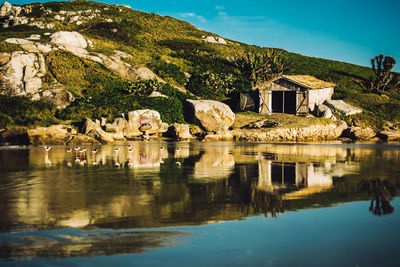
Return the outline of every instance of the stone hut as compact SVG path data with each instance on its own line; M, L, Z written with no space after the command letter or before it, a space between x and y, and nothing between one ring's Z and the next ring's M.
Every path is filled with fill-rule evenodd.
M308 75L283 75L263 84L258 88L259 92L259 113L282 113L300 115L308 114L310 109L314 110L315 105L321 104L326 100L331 98L333 94L335 84L330 82L323 81Z

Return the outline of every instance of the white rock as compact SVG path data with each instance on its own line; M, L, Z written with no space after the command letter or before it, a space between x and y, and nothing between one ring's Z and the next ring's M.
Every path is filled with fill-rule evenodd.
M362 110L344 102L343 100L327 100L322 104L324 104L328 107L334 112L336 112L345 116L348 116L360 113L362 112Z
M124 131L124 136L127 138L131 138L143 135L143 133L139 131L139 128L143 122L149 122L152 127L149 131L150 134L155 133L159 133L168 131L168 124L162 122L159 112L152 110L146 109L144 110L137 110L128 112L128 116L127 125Z
M3 17L11 13L12 7L12 5L10 3L6 2L4 2L2 6L0 8L0 16Z
M164 95L157 91L153 91L149 96L150 97L161 97L168 98L168 96Z
M63 21L65 20L65 17L61 16L57 14L57 15L54 16L55 21L56 20Z
M34 34L32 35L26 39L30 40L40 40L41 36L40 34Z
M55 33L54 33L50 36L51 40L52 43L66 47L75 47L79 48L84 49L87 47L87 43L85 39L82 35L77 32L60 31Z
M45 61L41 62L40 56L38 56L34 53L30 53L19 51L12 53L9 62L1 68L2 76L3 76L0 83L0 90L5 90L12 95L25 95L34 93L38 91L42 86L42 82L40 78L44 75L43 70L45 70L42 65Z
M225 131L232 125L235 119L235 115L232 111L229 106L221 102L212 100L186 100L189 104L190 110L190 116L188 113L187 115L192 122L200 126L205 130L210 132Z

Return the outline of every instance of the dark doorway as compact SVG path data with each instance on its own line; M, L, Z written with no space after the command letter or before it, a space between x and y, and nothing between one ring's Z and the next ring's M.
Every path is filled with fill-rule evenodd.
M277 113L296 114L296 91L272 91L272 112Z
M291 114L295 114L296 112L296 91L285 91L284 94L284 113Z
M283 91L272 91L272 112L275 113L283 113Z

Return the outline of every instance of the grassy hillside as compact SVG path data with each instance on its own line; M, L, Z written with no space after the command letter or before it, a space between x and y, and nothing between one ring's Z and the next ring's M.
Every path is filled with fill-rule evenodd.
M115 49L133 55L126 62L135 66L147 66L168 83L173 85L184 86L201 97L220 99L226 97L222 92L215 96L201 80L204 75L216 74L221 79L230 81L229 85L232 90L245 91L251 88L250 83L229 60L248 51L262 51L263 48L228 40L228 44L216 44L203 41L201 36L218 36L215 34L203 31L186 22L171 17L138 11L122 6L80 0L78 1L38 3L24 5L30 12L23 11L21 15L40 22L54 25L53 30L21 25L0 30L0 51L20 51L19 46L6 43L4 40L11 37L26 38L33 34L40 33L43 37L40 42L50 41L42 33L62 30L69 31L77 31L93 42L93 46L89 51L113 56ZM134 108L155 106L160 112L166 112L162 104L142 99L145 95L127 91L128 81L108 70L101 64L78 58L66 52L54 51L45 55L48 73L44 78L45 87L55 80L62 84L79 99L65 110L56 115L60 119L77 119L83 116L92 114L91 110L107 104L99 100L101 96L113 97L117 100L129 98L122 105L120 101L114 101L116 106L113 110L103 107L105 115L109 116ZM334 97L347 100L367 110L364 114L352 119L355 124L371 124L378 128L382 127L385 120L400 121L400 100L398 88L394 88L384 96L365 94L362 84L373 74L370 68L329 60L304 56L299 54L285 52L285 56L293 63L287 74L308 74L327 81L334 81L337 85ZM73 15L66 15L66 12L88 11L89 9L97 15L90 19L82 19L81 25L69 21ZM174 95L175 110L181 105L184 97L175 97L178 93L169 88L170 94ZM89 99L97 99L93 107L81 104ZM169 121L182 121L182 115ZM55 20L56 15L66 18L63 20ZM78 102L81 106L77 110ZM3 127L8 124L3 122Z

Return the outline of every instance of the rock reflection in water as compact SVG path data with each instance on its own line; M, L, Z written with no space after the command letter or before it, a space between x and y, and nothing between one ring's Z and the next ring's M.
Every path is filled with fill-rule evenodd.
M35 232L31 233L16 233L11 237L0 234L0 258L7 259L19 259L36 257L53 258L76 257L91 257L96 256L135 253L143 253L150 249L176 245L175 241L186 233L175 231L98 231L82 231L70 231L65 234L60 234L53 231L48 231L44 233ZM4 245L7 241L8 245Z
M0 231L28 228L52 229L62 227L84 228L93 226L108 228L159 227L163 226L201 224L226 220L239 219L252 214L263 214L274 217L286 210L333 204L339 201L350 201L358 196L371 201L369 189L362 183L376 179L376 170L379 165L379 176L383 181L394 180L392 188L400 188L397 177L392 174L399 170L389 167L400 160L399 150L385 150L350 148L345 146L281 145L259 144L255 145L184 143L170 143L132 142L130 148L125 143L69 151L64 147L54 147L46 154L43 148L31 148L23 150L0 150L0 168L6 172L0 182ZM373 201L381 208L372 207L383 214L391 210L381 195ZM7 158L14 159L20 163L8 163Z

